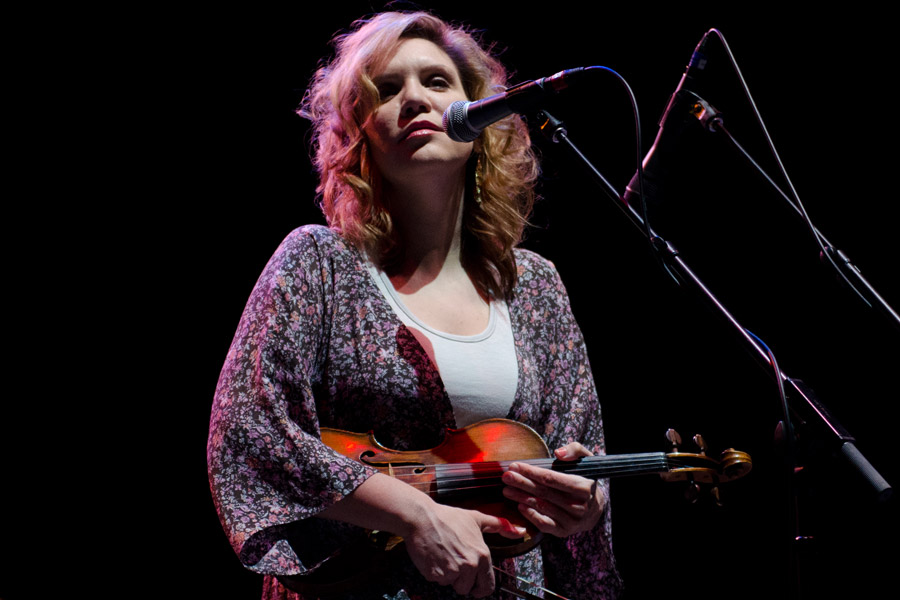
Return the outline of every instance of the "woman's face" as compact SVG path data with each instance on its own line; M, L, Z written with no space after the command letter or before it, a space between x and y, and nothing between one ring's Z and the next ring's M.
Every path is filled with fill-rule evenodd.
M368 141L372 159L386 181L393 183L401 183L418 174L427 174L429 169L440 169L442 174L458 168L461 172L472 151L472 143L461 143L451 140L443 130L442 117L444 110L454 101L467 100L456 65L443 50L430 41L418 38L402 40L396 52L381 72L373 74L372 78L380 94L380 103L363 127Z

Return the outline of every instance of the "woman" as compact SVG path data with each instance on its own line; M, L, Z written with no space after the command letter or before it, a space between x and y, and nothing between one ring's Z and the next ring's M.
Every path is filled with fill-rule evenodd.
M476 511L440 505L407 484L339 455L320 442L320 426L374 433L381 443L396 450L437 447L447 430L490 417L507 417L534 427L564 461L604 451L599 406L584 343L553 265L531 253L516 249L532 202L536 164L523 123L515 116L490 127L473 143L452 142L440 126L443 111L454 101L482 98L505 86L505 71L469 34L425 13L385 13L355 24L351 32L337 39L335 60L316 74L300 112L313 121L320 194L329 227L302 227L289 235L268 264L249 300L216 389L208 451L210 481L219 516L245 566L265 574L290 575L312 569L363 529L392 532L404 538L410 560L349 598L432 598L491 595L496 583L482 532L520 538L524 531L508 521ZM606 485L517 463L503 476L505 497L517 503L523 516L548 535L541 547L499 566L563 594L581 598L614 598L621 587L611 551ZM296 597L271 577L266 578L264 598Z

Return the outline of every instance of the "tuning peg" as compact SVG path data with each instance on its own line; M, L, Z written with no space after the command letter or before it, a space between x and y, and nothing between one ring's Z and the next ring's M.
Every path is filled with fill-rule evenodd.
M695 444L700 450L700 454L705 456L708 446L705 441L703 437L699 434L695 434L692 439Z
M719 490L718 486L711 487L710 493L714 501L718 507L723 507L724 505L721 499Z
M684 494L685 499L692 504L696 504L699 499L701 490L699 484L694 481L688 481L687 486L685 489Z
M666 433L665 436L667 440L671 445L671 452L678 452L678 446L682 443L682 439L679 433L676 430L669 428Z

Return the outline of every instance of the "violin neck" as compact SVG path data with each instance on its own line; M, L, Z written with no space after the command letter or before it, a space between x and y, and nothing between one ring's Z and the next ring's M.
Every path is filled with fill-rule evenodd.
M434 472L438 498L445 498L489 493L493 490L500 495L502 488L501 476L513 462L525 463L538 467L576 475L595 480L620 476L666 472L671 468L666 454L662 452L588 457L573 461L561 461L550 458L544 459L530 459L514 461L500 461L443 465Z
M663 472L670 470L667 454L661 452L618 455L606 455L583 458L577 461L551 461L548 467L556 471L578 475L590 479L600 479L630 475L638 475Z

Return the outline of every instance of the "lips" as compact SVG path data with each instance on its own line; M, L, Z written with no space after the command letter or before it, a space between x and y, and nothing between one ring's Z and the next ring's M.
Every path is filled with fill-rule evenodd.
M401 138L403 140L423 135L430 135L430 132L443 132L443 127L429 121L417 121L408 126Z

